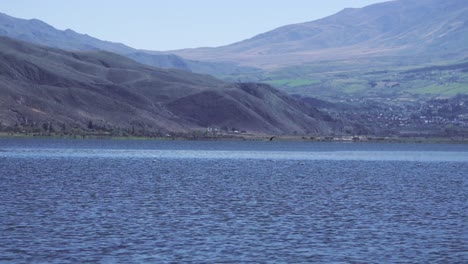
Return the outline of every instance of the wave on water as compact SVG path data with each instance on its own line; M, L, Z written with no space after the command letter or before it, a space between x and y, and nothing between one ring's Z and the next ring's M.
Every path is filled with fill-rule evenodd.
M243 160L253 159L254 160L338 160L349 161L353 160L362 161L405 161L428 162L468 162L468 152L440 151L345 151L265 151L253 150L249 151L195 150L170 150L114 149L29 149L23 148L21 149L1 150L3 156L21 158L120 158L143 159L209 159L218 160L222 159Z

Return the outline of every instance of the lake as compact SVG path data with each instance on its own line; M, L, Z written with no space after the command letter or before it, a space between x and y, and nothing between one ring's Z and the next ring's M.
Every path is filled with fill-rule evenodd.
M111 263L220 262L323 262L357 262L468 263L467 195L468 145L392 144L232 141L77 140L0 138L0 263L72 263L95 262Z

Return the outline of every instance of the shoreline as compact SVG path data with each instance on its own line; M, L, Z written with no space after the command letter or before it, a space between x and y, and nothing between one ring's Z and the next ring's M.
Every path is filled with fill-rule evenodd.
M338 143L390 143L413 144L468 144L468 137L393 137L371 136L285 136L268 135L254 134L226 135L211 137L193 137L173 136L159 137L137 136L123 136L101 135L54 135L14 133L6 133L0 132L0 139L3 138L29 139L33 138L44 139L60 139L83 140L95 139L102 140L143 140L176 141L248 141L295 142L315 142Z

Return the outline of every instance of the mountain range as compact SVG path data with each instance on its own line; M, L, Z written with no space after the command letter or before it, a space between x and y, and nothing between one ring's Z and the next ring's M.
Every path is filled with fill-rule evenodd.
M464 0L395 0L358 8L347 8L336 14L314 21L284 26L239 42L222 47L175 50L167 52L138 50L123 44L100 40L85 34L81 34L69 29L61 31L37 19L26 20L16 18L0 13L0 35L42 45L68 50L103 50L120 54L142 63L157 67L174 68L215 75L221 75L257 72L258 68L269 69L322 61L395 57L413 60L418 57L418 64L423 57L426 61L463 59L468 57L468 3Z
M235 72L244 71L249 72L256 69L249 67L241 67L233 62L223 62L219 63L215 62L210 63L196 60L188 60L173 54L166 54L162 52L138 50L120 43L105 41L92 37L86 34L80 34L70 29L64 30L59 30L41 20L35 19L26 20L13 17L0 13L0 36L4 36L32 43L66 50L81 51L103 50L123 55L136 61L152 66L164 68L172 68L195 72L215 75L228 74Z
M403 109L402 104L424 100L437 96L451 96L468 93L468 77L465 66L468 60L468 5L465 0L395 0L356 9L346 9L336 14L319 20L285 26L224 47L188 49L163 52L158 51L138 50L123 44L100 40L71 30L59 30L37 19L26 20L16 18L0 13L0 37L0 71L0 127L33 130L42 124L57 131L84 130L110 131L115 134L138 134L191 133L209 128L257 133L294 134L340 134L346 124L347 133L355 133L354 120L340 119L341 114L356 108L357 104L382 105L386 109ZM320 105L334 106L331 112L335 119L317 110ZM366 131L365 125L360 124L358 131Z
M362 58L394 56L403 57L426 57L441 59L459 59L468 57L468 4L466 0L397 0L372 5L362 8L348 8L334 15L314 21L284 26L256 36L246 40L222 47L175 50L169 52L191 59L201 59L211 61L234 61L245 65L266 68L274 68L326 60L337 60Z

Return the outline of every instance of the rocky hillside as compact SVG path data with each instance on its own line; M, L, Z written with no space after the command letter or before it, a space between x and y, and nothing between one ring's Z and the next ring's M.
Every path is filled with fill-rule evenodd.
M203 131L208 128L244 131L254 133L296 134L327 134L335 131L336 123L320 112L266 85L252 84L228 84L206 75L200 75L178 70L162 69L143 65L119 55L103 51L73 52L29 44L1 36L0 44L0 127L4 129L9 128L17 128L32 131L44 129L67 133L71 131L95 130L104 131L114 134L150 134L172 132L190 133L194 131Z

